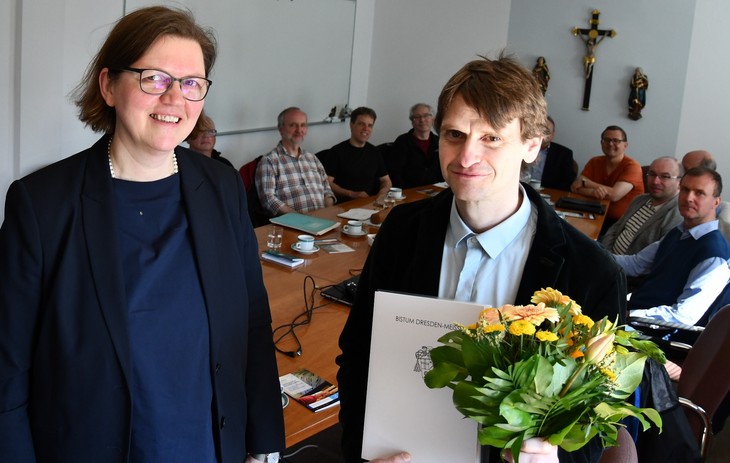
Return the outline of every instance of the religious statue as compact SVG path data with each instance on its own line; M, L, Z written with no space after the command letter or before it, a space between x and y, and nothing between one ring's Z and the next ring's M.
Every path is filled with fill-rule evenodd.
M536 64L532 71L533 75L537 81L543 94L545 96L550 78L550 72L544 57L540 56L537 60Z
M639 120L642 116L641 112L646 104L646 91L648 88L649 83L648 78L641 69L637 67L630 81L630 88L631 88L628 102L629 106L629 112L628 116L633 120Z

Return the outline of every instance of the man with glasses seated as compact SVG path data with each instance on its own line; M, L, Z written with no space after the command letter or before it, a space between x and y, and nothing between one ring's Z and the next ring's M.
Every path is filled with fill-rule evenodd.
M188 142L190 149L218 161L233 168L232 163L227 159L221 156L220 152L214 149L216 141L217 130L212 119L203 113L200 117L198 123L186 140Z
M680 180L684 171L682 165L676 158L666 156L658 158L652 162L646 174L649 192L636 197L629 205L626 213L614 224L607 231L600 240L601 244L611 253L621 255L637 253L650 244L659 240L682 221L677 204Z
M608 126L601 135L601 145L604 155L591 158L586 165L581 174L571 186L571 191L587 196L599 199L610 199L610 205L607 211L603 231L607 230L612 224L619 220L626 211L632 200L644 192L642 168L639 163L625 154L625 150L628 146L627 136L624 130L617 126Z
M409 118L413 128L402 135L398 136L384 159L392 184L396 187L407 188L442 182L443 178L439 164L439 137L432 130L434 116L432 107L425 103L417 103L410 108Z
M308 118L306 113L297 107L288 107L277 116L277 126L281 139L273 150L262 157L257 167L255 177L255 188L265 213L271 217L291 212L304 213L333 205L336 200L333 192L329 185L324 167L314 154L301 148L308 131Z
M617 262L624 270L627 276L646 275L645 279L631 295L628 306L630 316L650 318L689 325L697 324L722 292L730 278L730 268L727 261L730 256L730 246L718 229L716 210L721 200L722 182L720 175L716 171L703 167L696 167L687 171L681 179L677 206L684 221L673 229L663 238L634 255L614 255Z

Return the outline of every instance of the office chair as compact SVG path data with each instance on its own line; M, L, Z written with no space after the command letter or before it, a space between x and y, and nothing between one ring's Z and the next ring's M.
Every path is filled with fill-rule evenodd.
M618 445L613 447L607 447L604 451L599 463L638 463L638 456L636 446L629 432L624 428L620 428L618 434Z
M727 366L730 359L730 304L719 310L707 325L690 350L682 366L682 373L679 380L677 391L680 402L684 407L690 425L698 440L702 459L706 458L714 418L719 406L730 392L730 370ZM726 417L717 417L721 419Z
M255 173L262 156L258 156L253 160L243 165L239 170L239 172L242 178L247 195L248 212L253 226L255 228L269 223L269 217L261 204L255 184Z

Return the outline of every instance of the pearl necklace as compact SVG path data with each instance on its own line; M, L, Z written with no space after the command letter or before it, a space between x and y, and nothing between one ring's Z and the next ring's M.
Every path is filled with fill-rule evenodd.
M108 161L110 173L112 178L117 178L114 168L111 155L111 148L113 137L110 137L108 144L107 155L108 153ZM178 172L178 164L177 160L176 155L173 150L173 168L172 175L177 174Z

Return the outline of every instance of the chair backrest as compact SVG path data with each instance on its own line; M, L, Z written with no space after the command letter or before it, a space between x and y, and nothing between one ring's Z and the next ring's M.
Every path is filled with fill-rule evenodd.
M702 407L711 418L730 391L730 370L727 366L730 360L730 305L726 305L717 312L707 325L694 344L682 365L682 370L677 391L680 397L688 398L696 404ZM688 411L687 416L693 430L699 435L702 425L695 415Z
M636 446L630 434L625 428L621 427L618 432L618 445L613 447L609 447L605 449L599 463L638 463L638 456Z
M240 174L246 190L248 192L254 184L255 174L256 169L258 164L262 157L263 156L258 156L258 157L247 163L242 166L239 170Z
M242 166L239 170L241 176L246 190L249 216L254 227L258 227L269 223L268 217L261 204L255 184L255 174L258 164L263 156L258 157Z
M730 202L726 201L722 201L718 207L717 213L717 217L719 221L719 230L728 241L730 241Z
M642 176L644 188L644 192L648 192L649 191L648 184L647 173L650 167L649 165L643 165L641 166L642 172Z

